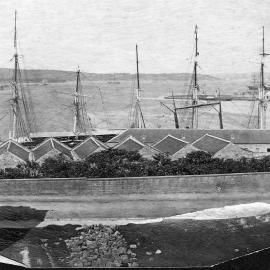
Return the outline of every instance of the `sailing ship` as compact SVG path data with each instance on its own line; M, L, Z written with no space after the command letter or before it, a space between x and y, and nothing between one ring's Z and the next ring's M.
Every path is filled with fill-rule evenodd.
M270 99L270 87L268 87L265 83L265 76L264 71L265 63L264 65L265 59L269 54L265 52L265 50L264 25L262 28L262 51L260 54L261 58L260 69L260 77L256 93L255 91L253 97L254 95L253 101L251 107L251 111L249 114L248 128L252 127L255 125L256 128L261 129L266 129L267 127L267 111L268 103ZM253 109L255 109L255 103L257 103L257 111Z
M12 80L10 83L12 95L10 102L12 113L12 125L11 125L9 137L14 140L19 141L31 141L30 133L36 131L36 123L32 109L31 99L27 98L27 96L22 82L22 78L19 65L19 59L17 41L17 13L15 10L14 40L14 54L12 59L14 60L14 68Z
M208 95L203 92L203 90L201 94L198 78L198 58L199 54L198 47L198 28L196 24L194 33L195 37L195 50L193 66L193 70L190 87L189 87L186 95L179 96L177 95L166 96L165 99L173 99L173 109L169 107L162 102L160 103L172 112L174 116L175 122L175 128L180 128L178 117L178 111L184 112L181 115L181 119L183 123L187 123L184 128L199 129L199 109L202 108L211 107L218 112L219 121L219 125L220 129L223 129L222 109L221 104L221 98L220 93L217 95ZM180 107L176 107L175 102L178 99L182 99L186 100L184 106ZM189 113L187 111L191 112L191 117L189 117ZM201 101L208 101L205 103L199 102ZM216 109L216 107L217 106L220 108ZM226 96L225 99L229 99Z
M17 42L17 12L15 11L14 42L14 54L13 58L14 62L14 67L12 80L10 83L12 95L11 101L12 117L12 121L9 134L9 138L15 141L27 144L29 147L39 142L43 139L49 137L57 137L71 146L83 140L90 135L103 136L110 138L118 134L118 130L94 130L86 111L86 104L85 97L91 97L93 96L84 95L80 75L80 69L78 68L76 75L76 85L74 93L72 94L73 98L72 108L73 112L73 130L70 132L37 132L35 116L33 109L33 105L31 101L31 95L27 95L23 83L21 72L19 65L19 58ZM43 80L45 85L47 84L45 80Z
M258 82L256 80L256 76L254 73L253 80L252 84L251 84L247 86L249 90L256 90L257 92L258 88Z
M254 73L253 80L252 84L251 84L247 86L249 90L256 91L258 91L259 86L259 82L256 80L256 76ZM265 84L265 89L268 90L270 90L270 86L266 85Z
M219 124L219 128L223 129L222 109L221 100L231 100L230 97L222 97L219 93L215 95L207 95L201 91L198 78L198 58L199 54L198 47L198 28L196 24L194 33L195 37L195 49L192 78L188 93L179 99L186 99L184 106L176 107L176 101L179 97L173 94L165 98L172 100L172 108L160 100L160 104L168 109L173 114L176 130L185 124L185 128L195 129L199 128L200 116L199 112L200 108L205 108L210 107L215 109L218 114ZM15 10L14 46L14 70L11 84L12 96L11 102L12 114L12 126L10 130L10 138L17 141L26 141L30 142L39 137L37 133L32 105L24 91L22 84L17 45L17 14ZM76 73L76 86L73 94L73 130L65 135L61 132L61 137L70 142L80 141L87 136L94 134L93 128L91 124L91 120L87 115L86 108L86 104L82 90L79 67ZM263 30L263 48L260 75L260 83L258 87L258 96L256 100L258 101L258 128L262 129L266 129L266 111L270 88L267 87L264 82L264 57L268 55L264 50L264 27ZM139 65L138 46L136 43L136 95L134 108L130 127L135 128L146 128L145 120L143 114L141 106L141 101L145 99L153 99L151 98L141 98L141 91ZM117 134L118 130L102 130L99 134L113 135ZM188 113L192 117L185 117ZM49 131L46 137L50 136ZM187 119L189 123L186 125ZM179 118L179 111L181 113Z
M197 44L198 40L197 35L197 27L195 27L195 57L193 73L192 77L193 83L191 87L186 95L177 95L165 96L165 99L172 99L174 104L176 99L184 100L190 104L180 108L175 108L173 109L166 107L170 110L175 114L175 110L179 110L192 109L191 125L186 128L198 129L198 110L200 107L218 105L220 110L214 109L218 112L220 127L221 130L223 127L221 101L251 101L251 111L249 114L249 119L247 127L252 129L251 124L252 114L254 114L255 102L258 103L257 108L257 116L255 116L257 122L255 128L260 129L266 129L266 116L267 106L270 99L270 86L265 84L264 67L264 62L265 58L269 54L265 53L264 42L264 28L263 26L262 51L261 55L260 76L260 80L258 85L251 85L249 89L253 89L252 95L248 96L243 96L221 95L208 95L199 93L200 87L199 89L197 74L197 58L199 54ZM200 100L209 102L205 104L199 104ZM213 101L220 101L215 103L210 103L211 99ZM186 116L183 114L182 119Z
M136 98L133 112L131 125L129 126L132 128L146 128L144 117L142 112L141 103L141 92L142 90L140 86L139 64L138 50L138 46L136 43L136 84L137 86L135 92L136 90Z

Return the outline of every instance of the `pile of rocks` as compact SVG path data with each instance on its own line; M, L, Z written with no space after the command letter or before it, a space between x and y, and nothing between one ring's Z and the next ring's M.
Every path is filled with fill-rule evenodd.
M136 255L137 254L133 252L137 245L131 245L129 249L125 240L121 234L110 226L100 225L91 225L93 226L83 227L80 231L80 235L65 241L67 246L71 251L70 255L67 259L69 264L73 267L122 267L120 266L129 267L137 267L138 265Z

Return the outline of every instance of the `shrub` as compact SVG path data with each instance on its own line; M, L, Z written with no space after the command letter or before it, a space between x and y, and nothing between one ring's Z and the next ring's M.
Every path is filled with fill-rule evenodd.
M20 178L43 177L53 177L57 178L70 177L106 178L119 177L152 176L199 174L230 173L257 172L270 171L270 157L266 157L259 159L250 159L242 158L239 160L214 158L208 153L202 151L198 151L190 153L184 158L172 161L168 155L164 154L158 154L153 157L153 160L144 159L138 152L114 149L111 149L95 153L82 161L73 161L61 154L54 157L49 157L40 165L34 162L28 162L24 164L19 164L14 168L8 168L0 170L0 178Z

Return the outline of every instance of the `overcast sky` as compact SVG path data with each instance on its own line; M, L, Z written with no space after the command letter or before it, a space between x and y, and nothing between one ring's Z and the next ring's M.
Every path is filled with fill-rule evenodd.
M196 23L199 28L199 63L202 73L220 73L235 72L242 73L258 71L260 59L258 55L261 48L261 42L262 26L265 25L265 36L266 48L270 53L270 0L262 0L16 0L0 0L0 8L1 12L0 21L0 67L12 67L10 60L13 54L13 35L14 9L18 11L18 31L19 45L23 67L30 69L50 69L73 70L79 65L83 71L103 73L116 72L135 73L135 44L138 42L141 72L150 73L191 72L191 66L188 60L191 56L194 44L194 27ZM270 68L270 64L265 68Z

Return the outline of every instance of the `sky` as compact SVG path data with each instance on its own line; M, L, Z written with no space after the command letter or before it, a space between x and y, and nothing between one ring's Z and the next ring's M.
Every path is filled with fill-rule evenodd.
M198 24L199 52L199 72L206 74L235 73L250 73L257 72L259 68L262 33L262 26L265 25L265 47L270 53L270 0L116 0L0 0L0 8L1 12L0 21L0 67L12 67L13 44L14 12L16 8L18 15L17 24L20 59L22 68L32 69L76 70L78 64L82 71L97 73L112 73L117 72L132 73L136 72L135 57L135 45L138 44L139 50L140 72L145 73L168 73L191 72L192 68L191 59L194 46L194 26ZM266 69L270 60L266 61Z

